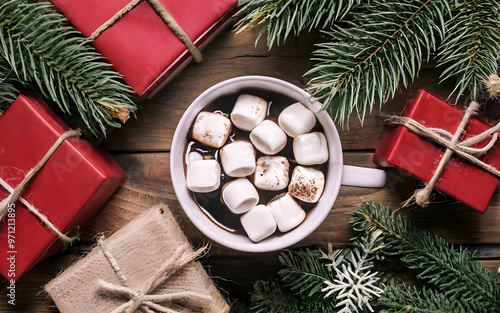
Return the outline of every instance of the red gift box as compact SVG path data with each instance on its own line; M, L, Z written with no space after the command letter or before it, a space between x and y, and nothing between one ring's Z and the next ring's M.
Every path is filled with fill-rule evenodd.
M178 72L184 68L192 59L184 44L177 38L147 2L143 2L122 17L93 42L95 48L109 60L117 71L121 74L128 85L141 97L152 96L152 92L162 86ZM237 0L159 0L161 4L171 15L197 47L202 48L230 18L236 9ZM84 36L90 37L92 33L127 5L132 0L51 0L57 7Z
M373 157L375 163L384 167L394 166L427 183L433 175L444 153L444 148L411 132L404 125L386 131L383 135ZM497 177L476 165L463 160L453 155L438 178L434 188L483 213L486 211L493 194L499 181ZM421 89L415 99L404 108L402 116L408 117L428 128L440 128L454 135L464 116L463 112ZM462 140L475 136L491 128L476 119L470 119L465 130ZM500 144L495 144L487 153L478 159L500 170ZM470 147L474 148L481 148L487 145L489 139Z
M54 227L65 235L72 236L84 227L125 180L127 176L117 163L103 150L95 147L85 140L78 138L67 138L55 151L21 195L24 200L47 218ZM58 139L69 129L61 119L57 117L43 101L37 97L20 95L16 101L10 106L0 118L0 177L10 188L15 188L21 183L28 172L35 167ZM34 214L18 201L13 212L9 209L9 215L4 218L0 227L0 249L2 257L0 261L0 273L9 280L16 280L38 262L60 250L63 244L53 231L49 230ZM0 199L4 199L11 193L0 186Z

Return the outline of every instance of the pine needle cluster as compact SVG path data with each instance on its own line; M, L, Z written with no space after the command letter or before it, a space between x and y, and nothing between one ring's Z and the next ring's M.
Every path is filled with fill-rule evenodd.
M267 40L267 45L270 49L275 43L278 45L283 42L291 35L298 36L301 31L305 30L310 31L315 28L319 28L324 29L330 27L336 22L342 19L354 5L360 3L360 0L331 1L332 0L311 0L307 1L297 0L240 0L238 4L244 7L235 15L242 18L236 24L237 31L240 32L261 24L265 25L261 30L259 37L266 32L268 33Z
M318 62L307 74L315 76L309 82L309 91L324 102L324 107L334 119L343 124L346 117L355 112L363 122L366 113L372 111L377 100L381 105L393 97L401 83L406 86L416 78L424 59L428 60L430 55L435 52L437 42L443 39L446 31L444 21L451 15L447 0L424 1L375 0L359 5L350 15L351 19L343 26L326 33L332 40L319 45L312 59Z
M320 297L298 294L283 284L283 282L277 279L272 279L265 281L257 281L254 285L254 290L252 296L252 305L251 305L239 310L231 309L231 313L302 313L306 312L311 313L335 313L336 311L335 307L331 304L331 301L325 301Z
M231 307L231 313L301 313L305 312L314 313L334 313L337 311L335 307L337 302L335 298L330 298L324 299L324 295L321 291L324 281L333 278L329 269L325 266L325 262L321 261L322 251L316 250L303 249L298 251L287 251L282 253L279 258L283 268L279 273L279 278L271 278L267 280L256 281L253 286L251 304L244 305L241 301Z
M21 90L30 89L40 93L43 97L59 107L64 113L80 115L87 128L95 134L99 131L104 133L108 126L119 128L120 124L114 118L129 114L134 112L136 108L130 97L132 93L130 88L123 83L120 77L91 45L89 41L70 25L64 17L55 11L50 3L36 3L26 0L0 0L0 72L0 109L8 106Z
M414 287L403 284L396 285L392 284L385 289L385 293L379 301L379 304L385 307L382 313L406 313L410 312L421 313L490 313L492 312L480 307L474 307L475 303L448 298L446 295L435 290L424 287L420 290Z
M12 73L12 69L9 65L4 59L0 58L0 117L9 105L15 101L19 94L19 89L17 85L17 81Z
M378 297L383 291L378 277L378 273L373 271L375 256L381 248L378 233L367 237L358 237L352 248L340 250L330 250L326 253L320 249L313 250L307 249L283 252L279 258L282 268L279 272L279 279L272 279L265 281L257 281L254 285L251 306L235 306L230 312L235 313L328 313L351 313L374 312L369 302Z
M416 0L324 1L294 0L242 0L243 7L238 15L243 16L238 25L240 31L263 23L263 32L267 32L269 49L276 42L284 40L291 34L296 35L301 31L315 28L322 29L328 40L318 46L312 57L317 63L306 75L311 77L307 89L324 104L323 109L327 110L334 120L341 124L345 124L349 115L356 113L362 122L366 113L372 111L376 105L380 106L389 100L400 87L406 86L418 77L422 62L436 61L442 70L441 80L456 79L456 97L469 93L474 100L485 88L484 82L489 75L498 73L500 62L500 6L497 0ZM316 12L306 9L315 5L319 7Z
M447 33L441 45L437 58L439 62L438 65L444 69L441 75L441 80L455 78L456 82L455 90L459 96L469 91L473 100L477 100L480 96L480 91L485 90L485 81L490 75L498 73L500 61L500 3L496 1L476 1L461 1L454 9L451 19L447 21L446 26Z
M387 287L380 303L388 307L384 312L406 312L405 309L411 308L410 312L452 312L456 313L477 312L500 312L500 275L493 273L474 260L470 252L466 249L456 249L443 239L417 227L400 216L392 213L381 205L377 206L374 202L363 202L354 213L351 222L354 229L362 234L375 232L381 232L383 237L384 245L382 252L387 255L397 255L408 268L418 272L418 278L426 283L428 287L419 291L413 287L409 287L402 285Z
M231 313L284 313L307 312L312 313L329 312L336 313L371 312L375 311L383 313L485 313L500 312L500 275L492 272L473 259L472 253L465 249L457 249L441 238L421 229L383 206L370 201L361 204L353 214L351 224L358 235L351 239L352 247L342 250L324 251L304 249L282 253L280 260L283 268L279 273L279 279L255 282L252 303L248 306L235 306ZM409 269L417 273L417 278L423 287L412 286L392 280L384 287L378 280L382 276L373 270L381 261L396 257ZM391 273L389 268L382 278L387 280Z

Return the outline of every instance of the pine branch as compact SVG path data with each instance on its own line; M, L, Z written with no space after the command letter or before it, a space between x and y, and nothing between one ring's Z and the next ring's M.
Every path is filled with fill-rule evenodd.
M335 313L336 309L327 301L317 300L311 299L304 295L295 293L285 286L281 281L275 280L270 280L266 281L259 281L254 284L254 291L252 295L252 305L248 313L305 313Z
M315 51L313 60L320 62L306 74L315 76L309 81L309 91L320 100L333 119L343 124L351 113L356 112L362 122L366 113L372 111L377 100L380 106L393 97L401 81L404 87L417 77L422 61L429 58L436 50L438 42L444 38L446 30L444 21L449 19L451 9L447 0L420 0L410 1L388 0L376 0L356 6L348 16L349 20L342 26L337 25L334 31L326 33L332 41L318 45L319 49Z
M119 113L135 111L135 106L130 98L131 89L122 82L120 77L82 35L69 25L63 16L51 9L53 5L45 3L32 3L26 0L0 0L0 57L9 67L16 81L39 92L46 98L57 104L63 112L71 114L79 114L87 127L96 135L98 128L104 133L107 126L118 127L121 125L112 119Z
M497 0L465 0L454 11L454 18L447 21L447 35L440 47L440 52L438 56L439 62L438 66L446 67L441 75L442 81L451 78L456 78L456 86L455 90L459 96L469 91L473 100L477 100L481 90L485 90L484 83L489 76L498 72L500 65L500 6Z
M362 312L365 307L369 312L373 312L369 301L379 296L383 291L378 286L377 272L372 272L375 256L380 246L379 233L364 237L358 237L354 247L346 250L335 250L325 253L321 250L311 251L307 249L293 252L282 253L280 260L284 268L279 274L286 287L297 294L307 298L312 302L322 302L338 309L338 313L353 312Z
M424 288L420 291L413 287L402 284L397 285L391 284L385 289L385 293L379 300L379 304L384 306L387 308L381 311L383 313L408 313L406 312L420 313L490 313L488 310L476 307L474 303L465 301L451 300L442 293L437 292L432 289Z
M254 313L255 311L251 309L250 305L241 301L237 301L237 302L232 304L230 309L229 313Z
M393 214L381 205L379 207L373 202L363 202L353 214L351 221L354 230L363 233L377 231L381 231L385 240L384 251L390 254L396 254L401 256L401 261L405 263L408 268L420 271L418 277L426 281L436 288L451 301L467 301L473 303L479 309L491 312L500 312L500 275L492 273L478 262L474 261L470 253L466 249L455 250L453 246L449 246L445 240L432 234L425 230L418 229L411 223Z
M324 107L336 122L343 125L352 113L356 113L362 123L366 114L389 100L400 87L405 87L417 77L423 61L436 60L444 70L441 75L442 80L454 78L458 87L453 91L458 97L468 92L476 100L485 88L484 82L490 74L498 74L500 62L500 7L497 0L419 0L403 1L399 0L343 1L328 1L331 6L340 4L340 7L329 7L325 1L297 0L243 0L244 7L238 14L243 17L238 24L238 29L242 30L264 22L262 33L268 31L268 47L292 34L296 36L303 29L319 28L325 30L328 41L319 45L312 58L319 63L305 74L311 76L308 86L308 91L324 103ZM316 13L308 7L321 3Z
M19 94L19 89L16 85L16 81L11 68L10 67L3 58L0 58L0 117L6 108L15 101Z
M352 249L330 251L326 253L319 249L315 250L304 249L297 251L287 251L282 253L279 258L283 268L279 273L280 280L257 281L254 285L254 291L252 295L252 307L248 312L263 313L300 313L305 312L330 313L358 312L373 311L368 301L374 297L379 296L382 290L374 285L379 279L375 277L376 273L370 271L373 267L373 255L377 250L379 243L378 236L373 236L369 240L365 240Z
M324 262L319 261L322 255L320 250L312 250L306 249L304 250L283 252L279 258L280 262L283 268L279 273L282 280L292 291L306 295L309 297L317 296L317 299L322 299L324 295L322 291L322 283L326 280L333 280L335 277L334 272L326 266ZM327 301L332 302L334 307L335 299Z
M270 50L275 43L278 45L286 40L290 35L297 36L301 31L305 30L309 31L315 28L328 29L336 22L342 19L354 5L360 4L361 0L330 1L332 0L309 0L305 1L297 0L240 0L239 4L243 6L236 15L242 17L236 24L238 33L261 24L265 25L258 36L257 41L264 32L268 32L267 45Z
M362 203L351 220L354 230L360 234L351 240L353 246L348 249L324 252L320 250L309 250L289 251L282 253L280 260L285 269L280 272L280 280L256 282L252 308L241 312L268 313L325 312L348 313L375 311L371 306L375 302L377 312L390 313L473 313L500 312L499 301L500 275L494 274L472 259L471 255L465 250L456 250L442 239L416 227L412 224L372 201ZM393 280L383 291L378 286L376 273L372 272L376 260L388 255L398 255L406 266L419 272L418 276L427 283L421 290L401 284L396 286Z

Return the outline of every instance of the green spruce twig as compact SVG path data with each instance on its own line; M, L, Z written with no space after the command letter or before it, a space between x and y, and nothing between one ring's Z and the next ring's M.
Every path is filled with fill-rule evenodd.
M405 313L409 312L418 313L492 313L486 309L478 307L472 302L451 299L444 294L432 289L424 287L420 290L412 286L408 286L404 283L396 285L391 284L386 288L384 294L379 300L379 304L386 308L380 313Z
M282 280L293 291L312 297L314 296L319 301L324 297L324 293L321 291L322 287L322 283L326 280L331 281L335 280L335 273L329 267L325 266L325 262L320 261L322 254L321 250L312 250L306 249L304 250L283 252L279 258L281 264L283 268L279 273ZM328 302L336 303L336 299L328 299ZM339 251L339 255L346 252Z
M446 24L447 34L440 46L440 51L437 57L439 61L438 66L445 67L441 75L442 80L454 78L456 82L455 90L458 97L469 90L472 100L477 100L484 87L484 82L489 76L498 72L500 62L500 5L497 0L476 0L474 1L462 1L454 10L452 19L448 20Z
M314 52L313 59L318 62L306 75L313 75L307 89L324 104L323 108L329 112L333 119L344 125L348 116L355 112L362 122L366 113L371 112L377 102L381 105L393 97L400 85L406 86L417 77L423 60L428 60L437 48L437 43L444 38L446 32L444 20L449 19L451 9L447 0L417 0L411 1L389 0L374 0L358 6L352 10L347 21L342 25L337 25L333 31L325 32L331 40L318 45L318 49Z
M54 11L51 3L33 3L27 0L0 0L0 66L9 79L0 81L0 91L9 92L22 88L34 89L55 104L64 112L70 114L79 114L87 127L96 135L98 130L105 132L107 126L120 127L119 123L113 119L134 112L136 108L130 98L131 89L122 82L120 77L91 45L89 41L73 28L62 15ZM19 87L15 87L14 80Z
M347 249L328 251L304 249L284 252L280 260L284 268L280 273L280 279L256 282L252 304L247 310L233 312L258 313L293 313L297 312L320 313L347 313L375 311L385 313L485 313L500 312L500 275L490 271L474 260L469 252L463 249L456 250L441 238L419 228L383 206L370 201L363 202L353 214L351 224L358 235L351 239L352 246ZM393 256L398 257L408 268L416 271L424 286L419 288L401 283L396 285L394 280L387 285L382 293L377 274L373 270L378 261Z
M418 277L432 286L451 302L455 301L468 302L479 310L485 310L489 312L500 312L500 275L494 274L472 258L471 254L465 249L456 250L453 246L448 245L445 240L432 234L425 230L419 229L413 224L392 213L381 205L377 206L374 202L363 202L354 213L351 221L354 230L364 234L376 231L381 232L384 239L384 246L383 251L391 255L399 255L402 261L408 268L419 271Z
M275 43L278 45L283 42L291 35L298 36L300 32L305 30L309 31L315 28L327 28L332 26L336 22L342 19L349 11L354 6L360 2L360 0L346 0L342 1L320 0L240 0L239 3L242 7L236 15L242 17L236 24L238 32L260 25L264 25L257 39L257 42L263 33L268 32L267 45L270 49Z
M304 249L297 251L285 251L278 257L283 268L279 273L280 280L259 281L255 284L252 298L253 306L253 312L261 313L320 312L328 313L363 312L368 311L373 312L370 301L380 296L382 292L378 282L378 273L372 271L375 257L380 248L379 236L375 234L367 238L359 237L352 248L340 250L330 250L327 254L320 249L316 250Z
M243 30L261 23L265 25L261 30L267 33L268 48L292 34L296 36L301 30L315 28L323 30L328 39L319 45L312 58L318 63L304 75L311 77L307 87L310 93L324 103L323 107L340 125L345 125L349 116L355 112L363 123L366 114L389 100L399 88L404 87L417 78L422 62L435 60L442 69L441 80L455 78L457 87L454 91L458 98L469 93L472 99L476 101L485 87L483 83L490 75L499 73L500 59L500 7L497 0L409 0L332 1L290 0L243 0L244 7L238 14L243 17L238 24L238 29ZM316 12L306 8L318 4Z
M306 295L292 291L288 286L287 288L281 280L271 279L266 281L257 281L254 285L254 290L252 296L252 304L249 309L247 308L245 312L260 313L335 313L336 311L335 307L331 305L330 301L322 301L318 298L310 298ZM240 311L235 310L231 310L231 313L235 313Z
M15 101L19 94L19 89L16 84L17 82L13 74L13 71L4 58L0 58L0 117L6 108Z

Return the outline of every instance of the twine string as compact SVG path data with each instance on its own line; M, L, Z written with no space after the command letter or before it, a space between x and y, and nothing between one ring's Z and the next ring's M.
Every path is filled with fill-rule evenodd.
M484 154L493 147L498 139L496 135L500 130L500 123L489 129L477 135L460 142L460 140L464 133L467 125L471 117L479 108L479 103L472 101L466 111L456 131L452 134L445 130L437 128L428 128L409 117L391 116L386 120L390 124L404 126L411 132L445 147L446 149L433 175L424 188L416 190L411 197L402 204L402 207L406 207L414 203L424 207L430 203L429 199L432 191L446 165L449 161L452 155L455 154L473 164L500 178L500 171L494 167L478 159L476 156ZM470 148L472 146L485 140L491 136L489 142L483 148Z
M127 279L123 274L117 261L109 251L104 241L102 235L97 242L101 250L116 274L120 281L121 285L111 283L100 279L99 282L102 290L114 296L124 296L130 299L114 309L111 313L125 312L130 313L140 310L147 312L154 310L161 312L174 313L181 313L161 304L184 299L195 305L202 307L206 301L210 301L213 297L193 292L182 292L159 294L151 294L157 287L167 280L178 271L188 264L205 251L206 246L194 251L186 244L179 246L171 257L165 261L155 273L137 291L128 286Z
M167 26L186 47L192 56L195 62L200 63L203 58L201 52L194 44L182 28L177 22L159 1L160 0L133 0L124 7L93 32L89 38L92 42L99 37L102 33L111 27L124 16L144 1L146 1Z
M99 27L95 30L89 38L92 42L93 41L99 37L104 31L110 28L120 19L144 1L145 0L134 0L130 2L123 8L114 15Z
M6 190L9 194L7 197L0 202L0 221L3 221L7 215L9 207L17 201L21 202L29 211L33 214L50 230L55 234L66 244L72 243L73 239L60 232L49 220L45 215L41 213L38 209L21 196L23 192L29 185L47 162L59 147L66 139L74 137L79 137L81 133L80 129L66 131L60 136L43 157L34 168L32 168L17 187L13 188L4 180L0 178L0 186Z

